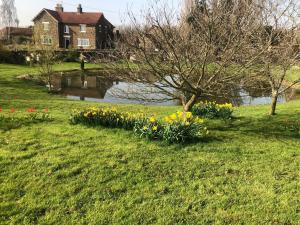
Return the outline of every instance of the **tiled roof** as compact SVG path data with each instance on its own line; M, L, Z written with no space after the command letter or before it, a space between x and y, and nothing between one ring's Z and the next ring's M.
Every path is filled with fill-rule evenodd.
M91 12L84 12L80 13L74 12L58 12L53 10L45 9L48 13L58 21L63 23L70 24L85 24L94 25L98 23L100 19L103 15L103 13Z
M64 23L75 24L88 24L92 25L97 24L100 19L103 15L102 13L90 12L84 12L80 13L74 12L58 12L53 10L47 9L45 10L49 13L56 19L60 22Z

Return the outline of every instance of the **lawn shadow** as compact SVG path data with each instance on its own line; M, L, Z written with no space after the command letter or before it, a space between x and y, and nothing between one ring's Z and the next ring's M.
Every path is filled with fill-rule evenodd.
M226 132L226 131L239 132L243 134L250 134L263 136L267 138L275 137L276 138L280 137L290 139L300 139L300 118L295 114L291 114L283 113L275 116L271 116L267 115L257 118L253 117L237 117L231 120L226 122L218 121L219 122L213 121L211 122L212 126L211 129L215 131L219 131Z

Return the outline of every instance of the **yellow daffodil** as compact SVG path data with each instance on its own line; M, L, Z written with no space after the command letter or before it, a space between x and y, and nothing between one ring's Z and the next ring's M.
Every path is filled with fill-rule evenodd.
M154 123L156 121L154 117L152 117L154 116L150 117L149 121L152 123Z
M176 120L177 118L177 117L176 113L173 113L170 117L171 120Z
M159 130L158 129L158 127L157 126L153 126L152 130L155 131Z
M148 128L147 126L143 126L143 130L145 131L149 129Z
M165 119L164 119L166 123L171 123L172 121L169 117L165 117Z
M193 118L192 117L192 113L191 112L187 112L186 114L186 118L189 119Z

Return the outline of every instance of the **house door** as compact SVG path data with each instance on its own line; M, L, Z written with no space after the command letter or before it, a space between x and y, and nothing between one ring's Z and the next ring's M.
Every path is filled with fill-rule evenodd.
M65 38L65 47L67 50L70 46L70 38Z

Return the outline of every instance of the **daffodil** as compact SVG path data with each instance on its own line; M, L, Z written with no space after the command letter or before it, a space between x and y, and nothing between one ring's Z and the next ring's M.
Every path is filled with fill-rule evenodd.
M152 130L155 131L159 130L158 129L158 127L157 126L153 126Z
M186 114L186 118L189 119L193 118L192 117L192 113L191 112L187 112Z
M149 129L148 128L147 126L143 126L143 130L145 131Z
M150 117L149 121L152 123L154 123L156 121L154 117L152 117L154 116Z
M177 117L176 113L174 113L170 116L171 120L176 120L177 118Z
M166 123L171 123L173 121L168 117L168 116L164 118L166 119L164 119Z

